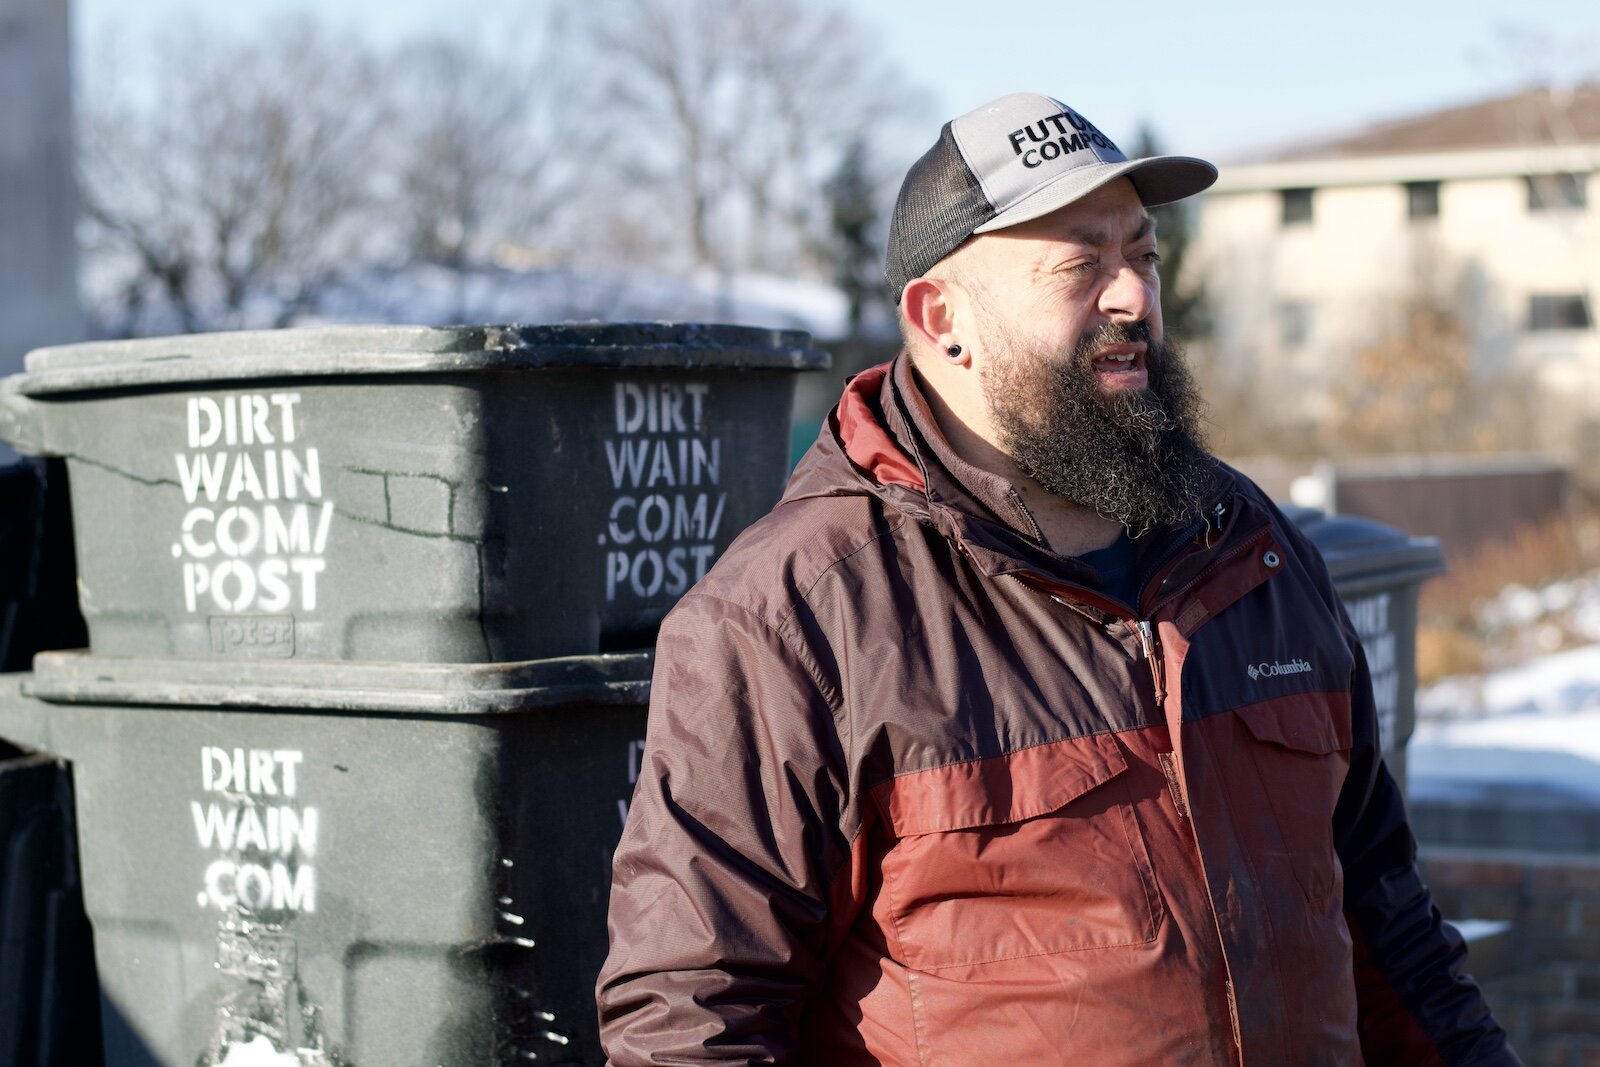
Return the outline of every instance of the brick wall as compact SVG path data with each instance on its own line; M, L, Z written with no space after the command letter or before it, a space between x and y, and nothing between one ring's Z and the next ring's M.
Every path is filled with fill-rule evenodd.
M1463 849L1427 848L1422 851L1422 868L1442 912L1450 919L1504 920L1513 923L1511 930L1470 951L1467 970L1478 977L1493 1010L1528 1067L1600 1067L1600 856Z

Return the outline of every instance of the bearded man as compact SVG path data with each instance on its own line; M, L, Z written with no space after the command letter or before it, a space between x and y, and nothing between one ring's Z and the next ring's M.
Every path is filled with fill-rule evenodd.
M1400 794L1383 763L1363 653L1315 550L1254 485L1204 452L1195 389L1161 325L1157 233L1146 208L1197 193L1216 178L1210 163L1178 156L1128 160L1087 118L1049 97L1016 93L952 121L904 181L892 220L886 273L899 305L906 350L892 363L854 377L775 511L747 531L665 622L659 643L644 769L614 866L610 954L597 991L603 1039L612 1064L791 1063L824 1065L1517 1064L1463 964L1464 950L1419 879Z

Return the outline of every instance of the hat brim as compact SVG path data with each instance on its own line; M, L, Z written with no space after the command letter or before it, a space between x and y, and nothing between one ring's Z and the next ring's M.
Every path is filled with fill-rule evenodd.
M1156 156L1126 161L1073 168L974 229L973 234L993 232L1038 218L1078 200L1099 188L1121 177L1129 177L1144 206L1151 207L1171 203L1204 191L1216 181L1219 172L1211 163L1194 157L1178 156Z

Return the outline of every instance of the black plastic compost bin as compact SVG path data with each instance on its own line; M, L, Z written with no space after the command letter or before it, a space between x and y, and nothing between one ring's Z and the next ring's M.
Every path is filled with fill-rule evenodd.
M592 988L604 955L610 856L620 832L643 735L651 655L638 652L507 665L436 668L431 689L413 671L358 664L303 664L181 679L157 660L108 680L94 657L43 653L23 683L35 711L0 718L0 733L22 727L74 765L85 908L93 924L107 1064L179 1067L243 1062L328 1067L600 1063Z
M508 662L647 645L662 615L738 532L771 506L786 471L794 372L827 364L804 333L724 326L599 324L484 328L338 328L238 333L73 345L31 352L24 373L0 382L0 438L25 451L67 458L82 608L96 655L201 659L301 658L417 662Z
M77 607L70 520L64 463L56 459L20 458L0 465L0 671L25 670L35 652L46 649L82 647L86 642L85 628Z
M669 606L740 530L774 503L787 472L789 410L795 372L826 365L804 334L712 326L591 325L440 330L378 328L260 333L65 347L30 354L25 374L0 382L0 437L68 461L89 652L45 652L0 692L0 735L72 761L85 908L92 922L108 1065L406 1067L600 1063L592 989L603 956L610 867L642 749L654 629Z
M92 1067L100 1062L97 996L88 927L80 889L70 767L58 758L0 741L0 1063L21 1067ZM8 677L0 675L0 691L8 686Z
M1368 519L1345 515L1329 516L1314 508L1286 507L1285 511L1321 552L1335 586L1360 637L1370 670L1386 761L1401 787L1405 784L1406 746L1415 729L1416 643L1419 592L1423 580L1446 571L1444 557L1436 537L1416 537Z

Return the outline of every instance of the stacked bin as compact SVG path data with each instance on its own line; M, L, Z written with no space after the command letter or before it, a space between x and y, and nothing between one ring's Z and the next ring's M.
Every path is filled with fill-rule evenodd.
M599 1063L591 990L602 958L609 865L642 747L653 631L670 605L779 493L787 467L789 405L796 372L827 364L804 334L729 327L598 325L461 329L335 329L204 336L62 347L30 353L25 373L0 383L0 439L68 462L88 653L44 653L0 702L0 735L72 761L86 909L93 923L108 1064L454 1065Z

